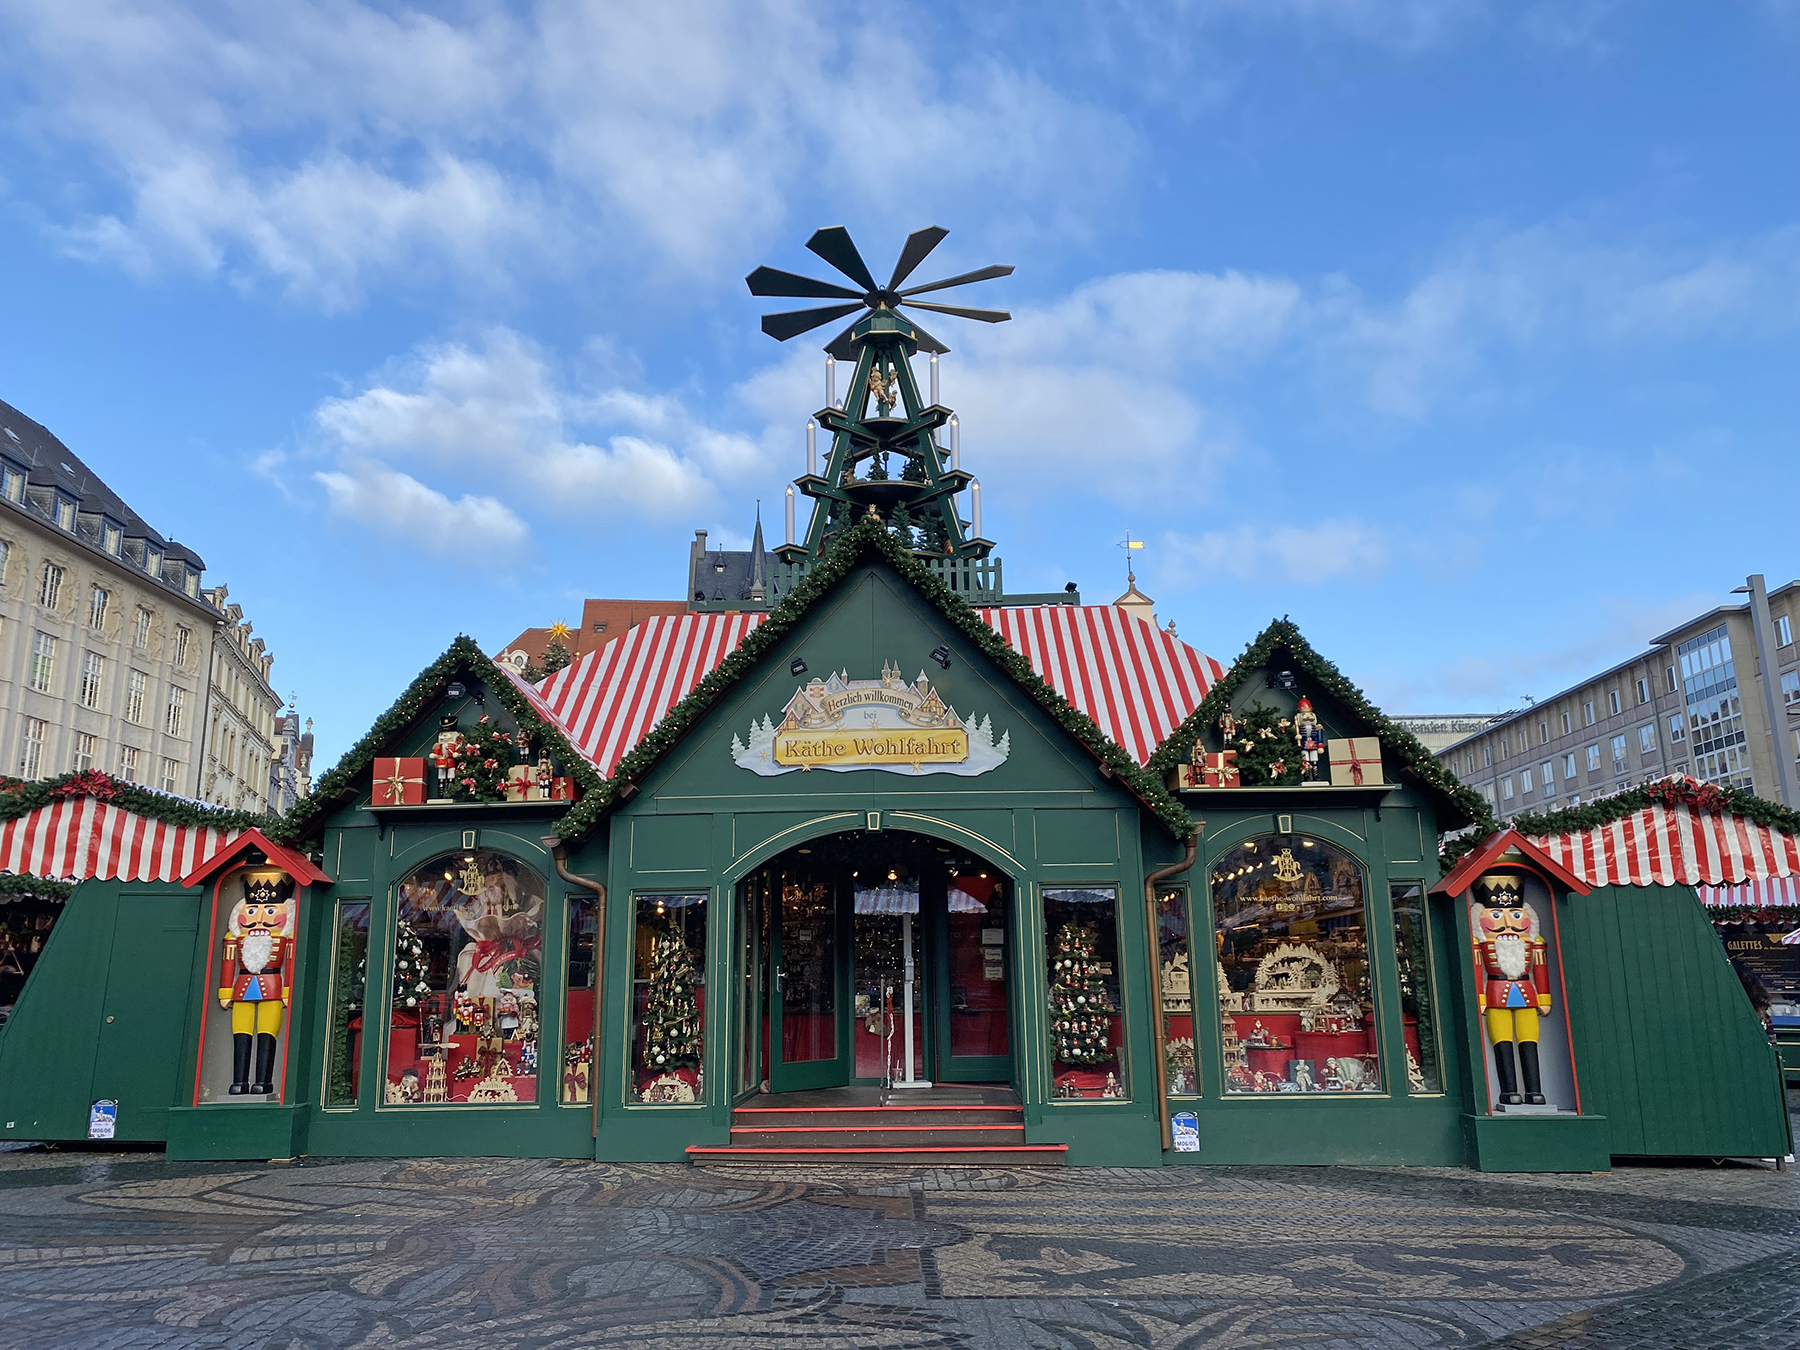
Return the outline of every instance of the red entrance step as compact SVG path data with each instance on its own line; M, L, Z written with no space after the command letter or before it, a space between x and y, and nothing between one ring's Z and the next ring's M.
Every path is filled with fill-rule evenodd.
M734 1111L729 1146L690 1146L685 1152L695 1162L765 1162L858 1161L882 1163L1061 1165L1068 1146L1060 1144L1034 1145L1025 1143L1021 1108L1015 1106L903 1104L891 1105L776 1107L740 1107Z

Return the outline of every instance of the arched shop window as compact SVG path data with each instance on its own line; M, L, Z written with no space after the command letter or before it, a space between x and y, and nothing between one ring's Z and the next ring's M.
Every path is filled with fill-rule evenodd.
M1324 841L1302 835L1267 835L1240 843L1213 864L1211 883L1219 947L1221 1024L1226 1093L1287 1094L1375 1092L1381 1090L1377 1023L1374 1015L1363 869L1352 855Z
M541 876L511 857L492 852L474 851L445 855L417 869L398 885L384 1097L386 1105L510 1104L536 1102L539 1061L538 1038L545 887Z
M666 1105L694 1103L702 1098L704 1087L704 978L707 902L706 893L644 893L634 897L631 1069L631 1099L635 1102Z
M1117 890L1113 887L1045 888L1042 893L1045 922L1049 1012L1048 1025L1055 1098L1123 1098L1128 1094L1122 1049L1125 1029L1120 994Z

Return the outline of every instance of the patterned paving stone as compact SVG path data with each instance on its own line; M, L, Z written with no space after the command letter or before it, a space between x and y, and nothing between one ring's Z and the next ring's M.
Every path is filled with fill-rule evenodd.
M575 1350L579 1347L913 1347L1177 1350L1434 1350L1438 1347L1730 1350L1800 1346L1800 1194L1796 1174L1757 1166L1632 1168L1597 1177L1492 1177L1435 1169L1304 1169L711 1168L522 1160L311 1160L285 1165L169 1163L153 1153L0 1153L0 1348L290 1350Z

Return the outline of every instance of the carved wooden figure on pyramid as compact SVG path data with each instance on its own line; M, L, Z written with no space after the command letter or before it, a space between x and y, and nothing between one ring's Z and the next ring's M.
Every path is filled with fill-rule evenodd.
M230 1095L269 1095L272 1091L278 1039L291 995L292 953L290 898L294 891L293 881L282 872L257 871L242 876L243 897L233 909L224 944L221 986L218 991L220 1007L230 1009L233 1038L233 1071Z
M1524 900L1522 879L1514 874L1494 873L1482 876L1474 885L1479 930L1473 942L1478 973L1477 1000L1492 1047L1502 1105L1544 1105L1539 1058L1539 1018L1552 1008L1544 942L1535 910Z

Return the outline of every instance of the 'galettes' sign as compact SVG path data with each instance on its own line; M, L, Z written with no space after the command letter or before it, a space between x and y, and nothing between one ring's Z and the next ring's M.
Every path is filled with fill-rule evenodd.
M984 773L1004 762L1010 751L1010 734L1004 732L996 744L990 718L962 720L937 694L922 671L911 684L905 681L898 667L888 663L879 679L849 680L845 671L814 679L794 693L779 723L769 716L752 723L748 743L733 737L733 760L740 766L765 776L800 770L882 769L909 774L946 773L968 776Z

